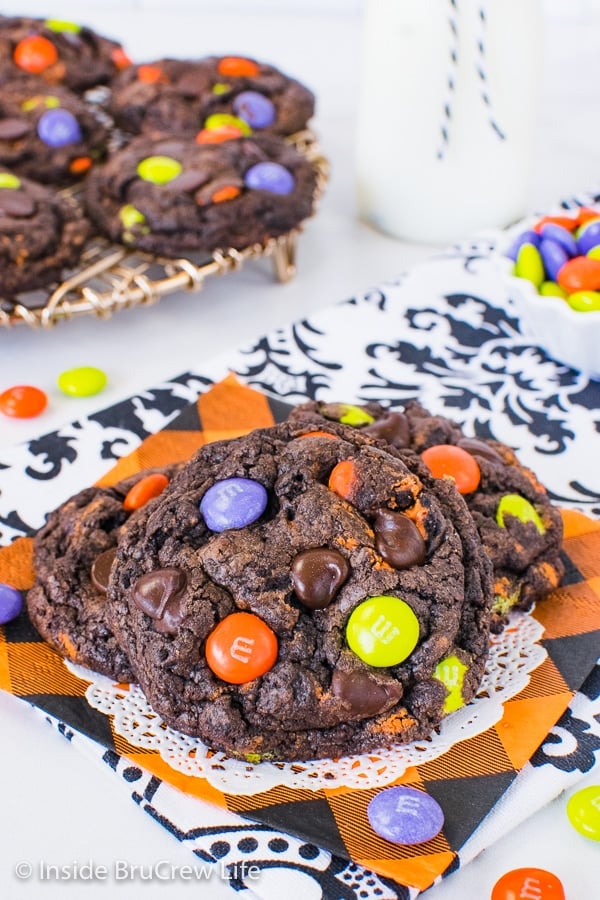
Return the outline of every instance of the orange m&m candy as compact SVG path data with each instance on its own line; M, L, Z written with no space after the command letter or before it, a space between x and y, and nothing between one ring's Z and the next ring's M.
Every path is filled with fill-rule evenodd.
M473 456L465 450L457 446L449 444L443 444L429 447L421 453L421 458L434 476L438 478L449 476L455 480L457 490L462 494L469 494L478 487L481 475L479 466Z
M218 127L210 129L206 128L198 132L194 140L200 144L220 143L241 137L243 133L237 126L231 125L222 125Z
M164 71L159 66L150 64L143 64L138 66L137 71L137 77L139 81L149 84L163 83L164 84L168 83L168 79Z
M159 495L167 485L169 480L166 475L159 473L152 473L140 479L129 491L124 499L123 504L124 508L130 511L138 509L151 499Z
M58 61L58 54L56 48L52 42L43 36L37 35L31 35L21 40L16 46L13 55L14 61L18 67L27 72L34 74L40 74Z
M578 211L576 218L576 225L580 226L594 219L598 218L599 214L598 210L591 208L583 206Z
M111 54L111 58L116 67L120 70L124 69L130 66L132 63L130 58L122 47L118 47L113 50Z
M544 216L532 227L535 232L540 232L545 224L554 224L559 225L569 231L573 231L576 227L578 223L576 217L562 216L555 216L550 215Z
M240 188L234 185L225 185L213 193L210 200L214 203L219 203L236 198L240 193Z
M4 415L16 418L31 418L40 414L45 408L47 404L47 396L41 389L28 385L16 385L6 390L0 394L0 410Z
M579 256L568 260L559 270L556 279L560 286L569 294L585 290L598 290L600 287L600 261L587 256Z
M322 437L332 439L337 439L336 435L330 433L325 431L319 430L314 430L316 431L311 431L298 436L299 439L305 438L318 437Z
M509 871L503 875L495 885L492 891L491 900L528 900L533 897L537 900L565 900L565 894L561 881L552 873L543 869L526 867Z
M82 174L89 170L93 163L92 159L87 156L81 156L73 159L70 164L69 167L70 172L74 174Z
M236 612L223 619L208 636L205 648L206 660L213 673L222 680L234 684L241 684L249 682L269 671L277 660L278 644L276 635L264 621L254 614L243 612Z
M259 69L257 65L254 61L241 57L223 57L219 62L217 70L220 75L232 77L252 77L259 74Z
M330 490L336 493L344 499L349 499L356 479L356 472L353 460L343 460L336 465L330 474L328 486Z

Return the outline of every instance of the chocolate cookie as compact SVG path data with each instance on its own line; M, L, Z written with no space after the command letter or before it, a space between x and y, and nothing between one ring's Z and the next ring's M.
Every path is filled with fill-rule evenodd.
M65 21L16 16L0 16L0 79L9 81L20 75L35 76L49 85L62 84L79 93L95 85L106 84L122 69L131 64L120 43L102 36L88 27Z
M93 164L105 155L108 136L107 129L92 107L66 88L58 86L51 87L32 79L20 79L3 85L0 95L0 164L7 166L14 172L43 182L64 185L75 182L87 173Z
M9 298L20 292L47 286L61 278L65 269L74 266L77 262L89 233L90 227L77 204L69 198L60 195L45 186L6 171L0 171L0 294Z
M215 249L244 248L287 232L311 215L316 185L316 174L312 165L294 149L275 136L263 135L213 144L198 144L193 139L157 140L139 136L91 173L85 183L85 202L90 215L100 230L114 241L164 256L175 257L195 252L212 253Z
M166 484L174 468L138 474L111 487L93 487L82 490L52 513L35 537L33 557L36 581L27 594L26 603L30 619L42 636L65 658L119 681L132 681L135 677L127 656L117 642L109 624L106 592L108 577L121 527L145 499L156 495Z
M314 113L315 99L311 91L273 66L238 57L210 57L196 60L161 59L127 68L112 81L109 108L118 125L126 131L136 134L144 132L156 136L195 136L206 129L214 132L209 138L214 141L216 135L248 135L259 130L285 136L303 130Z
M415 455L403 456L347 427L331 424L326 435L309 425L286 423L202 447L174 478L157 501L128 522L121 535L108 589L113 630L130 658L150 703L166 723L236 757L290 760L336 756L426 737L446 714L472 698L481 677L488 648L492 571L464 502L450 482L433 479Z
M564 573L561 551L563 528L559 509L552 504L544 487L530 469L521 464L512 448L492 439L466 436L458 424L442 416L432 414L414 400L400 410L389 410L375 403L358 407L347 404L311 402L298 407L292 415L293 419L345 421L359 428L361 432L387 441L395 447L409 448L422 456L435 474L453 476L463 494L494 567L495 595L492 626L495 631L501 630L511 609L529 610L534 602L558 586Z

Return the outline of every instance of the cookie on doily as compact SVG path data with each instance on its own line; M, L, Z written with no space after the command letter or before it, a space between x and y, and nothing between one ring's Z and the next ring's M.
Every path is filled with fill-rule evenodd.
M308 88L271 65L236 56L227 56L187 60L166 58L131 66L116 76L111 85L110 110L118 125L126 131L137 134L194 136L205 129L231 134L247 135L258 130L286 136L303 130L314 113L315 97Z
M4 82L24 75L33 76L50 85L63 84L77 92L82 92L89 88L106 83L130 62L120 43L104 36L90 28L76 23L55 19L45 19L22 16L0 16L0 79Z
M27 593L26 603L30 619L45 640L67 659L121 682L136 680L128 659L116 640L109 623L106 593L109 573L121 527L134 511L164 488L176 467L169 468L142 472L109 487L91 487L78 492L49 515L45 524L35 536L33 556L35 583Z
M86 104L79 96L62 86L50 86L30 78L14 80L3 84L0 96L0 164L9 167L13 172L42 182L63 185L73 183L86 175L90 168L105 155L108 139L108 130L90 104Z
M90 227L80 208L72 199L61 196L48 187L5 170L0 170L0 295L9 298L20 292L41 288L61 279L66 269L73 267L77 264L89 233Z
M311 215L317 182L315 169L304 157L281 139L270 134L202 145L191 139L155 139L140 136L92 171L85 184L85 201L89 214L101 231L114 241L164 256L177 257L196 252L212 253L217 249L241 249L288 232Z
M311 401L296 407L290 419L349 421L363 433L418 453L436 474L454 476L463 494L494 567L494 600L492 626L495 631L501 628L510 609L529 610L533 603L557 587L564 573L561 552L563 525L559 509L552 504L544 487L532 471L521 463L512 449L493 439L468 437L458 424L443 416L432 414L416 401L409 402L401 409L388 409L376 403L355 406L347 404ZM469 478L461 487L460 478L466 474Z
M488 650L492 590L491 567L464 502L451 482L434 480L416 457L385 449L351 428L333 424L325 435L302 423L287 423L203 446L172 480L159 498L124 525L107 590L113 630L126 650L149 702L167 725L203 740L209 747L251 760L297 760L356 753L429 735L444 716L471 700L481 679Z

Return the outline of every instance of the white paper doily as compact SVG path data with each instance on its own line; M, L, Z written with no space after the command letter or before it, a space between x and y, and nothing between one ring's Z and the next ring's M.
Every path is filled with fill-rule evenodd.
M133 746L156 751L169 766L185 775L204 778L212 786L225 793L251 795L282 785L290 788L314 790L339 787L360 788L382 787L395 781L410 767L438 758L455 744L485 731L501 719L505 702L520 692L528 683L530 674L548 655L538 642L544 629L531 615L519 613L511 616L508 625L500 635L492 637L489 657L479 693L470 704L448 716L428 739L356 756L295 763L249 763L229 758L224 753L210 751L199 739L186 736L168 727L154 711L137 685L122 686L87 669L67 663L70 670L78 677L90 683L85 695L91 707L111 717L114 730Z

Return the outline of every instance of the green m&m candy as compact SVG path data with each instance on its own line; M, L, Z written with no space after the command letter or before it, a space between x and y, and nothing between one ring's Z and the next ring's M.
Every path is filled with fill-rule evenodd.
M126 204L119 210L119 218L125 228L131 228L138 224L143 224L146 220L144 214L134 206L131 204Z
M514 274L518 277L526 279L533 283L538 288L546 278L544 264L540 253L534 245L529 243L524 243L519 249L514 270Z
M63 393L75 397L82 397L91 396L96 394L103 390L107 383L107 376L103 371L95 367L86 366L69 369L63 372L58 377L57 382L59 387Z
M45 96L36 96L29 98L21 103L21 109L26 112L29 112L35 109L42 104L48 109L53 109L60 108L60 102L59 98L53 95L47 95Z
M66 33L78 34L81 30L81 25L68 21L56 19L48 19L43 23L47 28L57 33L68 32Z
M377 595L366 600L356 607L349 618L346 628L346 637L350 648L358 657L371 666L378 667L394 666L406 659L416 646L419 638L419 622L411 607L404 601L397 597L386 595Z
M509 515L519 519L522 523L532 522L535 526L540 534L544 534L546 529L539 515L534 507L530 502L520 495L516 494L507 494L501 498L496 511L496 522L501 527L506 527L505 517Z
M340 423L349 425L355 427L371 424L375 421L373 416L364 410L357 406L349 404L340 404L340 410L341 414L339 418Z
M588 312L600 310L600 292L593 290L581 290L571 294L566 298L569 306L574 310L578 312Z
M574 828L582 835L593 840L600 841L600 785L593 785L579 790L571 796L567 804L567 817Z
M182 165L177 160L167 156L156 155L141 160L137 167L137 172L140 178L146 181L156 184L165 184L177 177L182 172Z
M453 654L440 661L437 665L434 671L434 677L444 685L448 691L444 704L444 712L448 714L464 706L465 704L462 690L464 682L464 677L469 667L463 663L457 656Z
M568 296L565 290L557 283L553 281L543 281L539 288L540 295L545 296L553 296L564 299Z
M0 188L11 189L17 189L21 186L21 182L19 178L11 173L5 172L0 172Z
M136 239L136 235L142 234L143 235L150 233L150 228L145 224L146 218L143 213L131 204L125 204L119 211L119 218L123 226L122 239L125 243L133 243Z
M225 113L215 113L208 116L204 123L204 128L210 130L218 129L227 126L232 126L240 130L241 135L248 136L252 134L252 130L250 126L245 120L233 115Z

